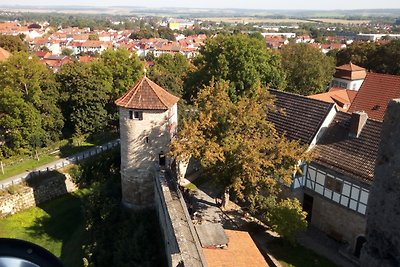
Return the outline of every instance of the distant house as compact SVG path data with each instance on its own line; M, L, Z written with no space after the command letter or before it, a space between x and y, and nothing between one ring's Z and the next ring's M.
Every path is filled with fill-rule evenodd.
M340 88L332 87L328 92L307 96L310 98L317 99L325 102L332 103L336 104L338 110L346 112L349 108L355 97L357 93L357 91Z
M377 120L382 121L388 104L390 100L396 98L400 98L400 76L396 75L392 75L375 73L368 73L349 109L349 112L361 111L365 111L370 118Z
M331 87L337 87L352 90L358 91L366 76L366 69L365 69L350 62L351 63L347 64L336 67L336 71L334 75L333 79L331 83Z

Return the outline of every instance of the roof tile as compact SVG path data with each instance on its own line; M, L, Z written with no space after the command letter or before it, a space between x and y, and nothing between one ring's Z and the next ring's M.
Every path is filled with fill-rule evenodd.
M315 147L316 157L314 161L329 168L351 177L368 183L372 182L374 175L374 169L380 141L380 134L382 122L370 119L368 119L361 132L358 138L349 136L349 129L351 114L342 112L338 112L326 131Z
M114 102L116 105L122 107L132 109L155 110L166 110L172 107L176 103L178 102L179 98L169 93L164 89L146 77L144 77L138 82L122 96Z
M349 109L349 112L361 111L365 111L369 117L373 119L382 121L388 104L390 100L396 98L400 98L400 76L394 75L383 74L375 73L368 73L356 96Z
M319 100L313 99L303 96L280 91L269 89L270 93L276 97L275 105L278 110L282 108L283 112L278 111L269 113L268 117L275 125L275 127L279 134L285 134L288 139L297 140L302 144L311 144L314 137L333 105L332 103L327 103Z

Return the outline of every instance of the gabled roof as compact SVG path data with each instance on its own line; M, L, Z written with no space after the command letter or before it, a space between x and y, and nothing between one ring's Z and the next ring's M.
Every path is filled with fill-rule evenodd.
M374 174L374 169L380 141L380 135L382 123L376 120L368 119L361 132L358 138L353 137L349 137L349 128L352 114L342 112L338 112L324 134L314 148L316 155L314 161L326 167L348 176L354 179L369 183L373 182Z
M157 110L166 110L172 107L176 103L178 102L179 98L169 93L164 89L146 77L144 77L138 82L122 96L114 102L116 105L122 107L130 109Z
M329 92L312 95L308 96L309 98L316 99L326 102L331 103L335 103L338 107L340 111L347 111L355 97L357 93L357 91L344 89L342 88L336 88L334 87L329 90Z
M369 117L373 119L382 121L388 104L390 100L396 98L400 98L400 76L394 75L383 74L375 73L368 73L356 96L349 109L349 112L361 111L365 111Z
M268 115L268 119L274 123L275 127L279 134L285 134L288 139L295 140L299 140L300 144L311 144L311 143L326 117L335 104L325 102L318 100L295 94L269 89L270 93L276 97L275 105L278 110L275 112L270 112ZM283 112L279 112L279 108L283 110Z

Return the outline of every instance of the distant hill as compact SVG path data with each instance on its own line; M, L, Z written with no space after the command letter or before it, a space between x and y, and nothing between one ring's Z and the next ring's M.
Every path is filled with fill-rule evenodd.
M54 5L44 6L33 6L0 4L0 11L39 12L77 13L96 14L100 13L105 14L134 15L151 15L160 16L183 17L199 17L250 16L255 16L275 18L340 18L353 19L368 18L391 17L396 18L400 17L400 9L366 9L344 10L276 10L250 9L227 9L205 8L192 8L174 7L152 8L132 6L116 6L104 7L82 6L58 6Z

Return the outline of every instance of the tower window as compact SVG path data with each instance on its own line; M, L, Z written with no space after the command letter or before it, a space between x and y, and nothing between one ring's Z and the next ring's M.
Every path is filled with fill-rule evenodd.
M149 143L149 138L147 136L145 139L145 143L149 144L147 143Z
M139 120L143 120L143 112L141 111L134 111L130 110L129 113L129 117L130 119Z

